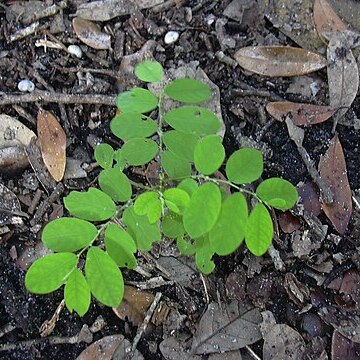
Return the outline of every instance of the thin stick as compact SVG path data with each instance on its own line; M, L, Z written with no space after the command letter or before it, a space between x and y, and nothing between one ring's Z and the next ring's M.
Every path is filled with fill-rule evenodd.
M261 358L257 356L257 355L250 347L246 345L245 348L248 352L250 356L254 358L256 360L261 360Z
M112 95L88 94L67 94L44 91L38 90L28 94L17 95L9 94L4 94L0 96L0 105L9 105L22 103L37 102L46 102L64 104L98 104L102 105L115 106L116 95Z

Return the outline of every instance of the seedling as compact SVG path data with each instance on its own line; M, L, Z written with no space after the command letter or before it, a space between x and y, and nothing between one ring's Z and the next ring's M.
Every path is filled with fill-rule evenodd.
M107 144L100 144L95 151L95 158L102 169L98 177L99 188L91 188L84 192L73 191L63 199L65 207L73 217L60 218L47 223L42 234L42 241L55 254L48 255L34 262L26 274L25 285L31 293L44 294L57 290L65 283L64 296L66 305L70 312L75 311L82 316L88 311L92 294L99 302L111 307L119 306L123 296L124 284L120 268L134 269L137 264L136 254L138 250L149 251L154 243L165 237L175 240L182 255L194 256L198 270L207 275L214 270L215 264L211 258L215 255L226 256L236 251L244 240L250 252L259 257L269 249L273 236L273 223L268 209L273 208L284 211L294 206L298 196L295 187L287 181L280 178L272 178L262 181L254 192L243 186L260 179L263 171L263 158L260 150L245 148L235 151L227 160L223 169L227 179L216 178L216 173L224 164L226 156L221 137L217 134L222 124L214 113L198 104L208 101L211 96L211 89L201 81L186 78L174 80L165 86L159 98L147 89L135 88L119 95L116 102L120 112L111 122L110 127L113 134L124 142L121 148L116 150ZM158 178L154 185L134 182L131 178L131 167L143 166L152 161L158 165ZM162 80L164 70L158 62L148 61L138 65L135 70L136 77L145 82L156 82ZM184 104L165 112L162 105L167 97ZM150 112L157 114L157 122L146 114ZM225 185L233 190L231 194L224 190ZM254 205L250 208L248 198L253 198Z

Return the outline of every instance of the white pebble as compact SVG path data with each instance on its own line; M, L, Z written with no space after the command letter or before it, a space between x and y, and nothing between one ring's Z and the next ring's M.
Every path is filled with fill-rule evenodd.
M81 48L77 45L69 45L68 48L67 47L69 53L75 56L80 59L82 58L82 52Z
M170 31L168 32L167 32L164 38L164 40L165 44L169 44L173 43L177 41L179 37L179 33L175 31Z
M33 82L29 80L21 80L18 84L18 89L22 92L33 92L35 88L35 86Z

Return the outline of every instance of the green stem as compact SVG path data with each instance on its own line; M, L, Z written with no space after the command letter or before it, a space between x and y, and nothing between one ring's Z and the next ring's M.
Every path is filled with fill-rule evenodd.
M165 177L163 168L161 164L161 160L163 151L163 133L162 129L163 123L163 93L161 93L159 97L158 108L158 127L157 132L159 139L159 153L160 163L159 161L160 166L159 181L160 187L160 191L163 191Z
M150 187L142 184L140 183L138 183L130 179L129 180L130 184L138 188L146 190L152 190L154 189Z

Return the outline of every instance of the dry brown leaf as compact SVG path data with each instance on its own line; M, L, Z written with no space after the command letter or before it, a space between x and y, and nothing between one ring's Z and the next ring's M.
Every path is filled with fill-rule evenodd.
M286 211L279 214L278 219L281 230L285 233L291 233L297 230L301 227L301 224L298 218L293 215L292 215L290 211Z
M348 339L336 330L333 333L332 339L331 360L359 360L359 345L355 343Z
M78 17L73 19L73 27L76 34L81 41L90 47L98 50L105 49L111 49L111 38L109 34L103 33L98 25L88 20L83 19Z
M328 66L327 69L330 105L335 108L340 108L334 116L335 122L345 115L354 100L356 96L359 85L359 72L356 60L349 46L348 41L345 35L341 33L335 33L330 40L327 51Z
M125 286L123 299L121 303L117 308L113 308L113 310L118 317L123 320L127 318L136 326L141 325L148 309L154 300L154 296L150 293L138 290L134 287L126 285Z
M322 41L326 43L328 42L325 35L326 33L337 32L348 29L347 23L344 23L331 6L326 0L315 0L313 10L313 17L316 29L318 34Z
M271 102L266 105L266 108L270 115L274 117L276 120L281 121L285 120L286 116L290 116L294 124L298 126L301 125L305 125L305 126L317 124L325 121L329 119L336 111L333 107L302 103L298 103L282 101L280 102Z
M304 207L304 210L313 215L316 216L320 215L322 211L321 204L319 200L320 197L318 188L315 183L311 182L307 182L309 183L306 183L300 187L298 189L299 196Z
M333 204L322 204L323 210L339 234L343 235L344 234L350 219L352 212L352 198L351 189L348 181L346 164L342 147L337 135L335 135L330 144L326 154L320 158L319 167L319 171L320 175L330 188L334 195L334 200Z
M44 110L40 110L37 117L37 129L39 142L43 160L49 172L55 181L61 181L65 172L66 160L66 135L58 121L50 112Z
M280 46L256 46L254 47L246 47L242 48L235 53L235 59L244 69L262 75L276 77L283 76L285 77L303 75L322 69L327 65L326 59L315 53L299 48Z

